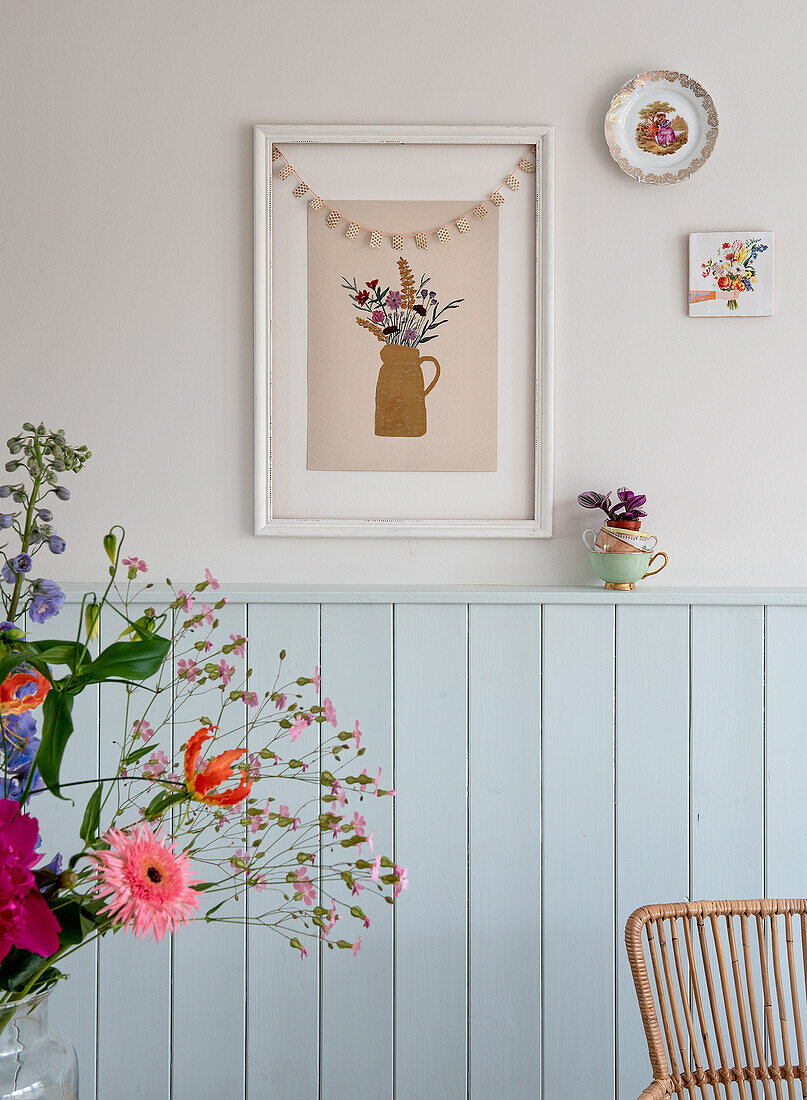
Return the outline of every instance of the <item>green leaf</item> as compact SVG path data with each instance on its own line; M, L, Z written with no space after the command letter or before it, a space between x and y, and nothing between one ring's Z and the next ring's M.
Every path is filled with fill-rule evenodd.
M85 647L81 643L63 641L58 639L53 639L34 642L30 643L46 661L52 664L61 664L66 665L74 672L79 659L86 653Z
M99 783L89 798L80 829L80 837L87 845L97 835L100 818L101 803L103 791L103 784Z
M59 776L61 763L66 745L73 731L72 710L74 697L57 684L49 693L45 699L42 709L42 722L41 743L35 759L41 776L46 785L56 796L61 798L59 787Z
M153 750L153 746L149 744L145 744L133 750L125 756L124 764L127 765L134 763Z
M81 686L91 683L100 683L112 679L136 680L141 681L149 678L158 672L170 648L170 640L154 635L136 640L115 642L101 652L97 658L78 672L78 679Z
M187 800L189 796L187 790L183 790L174 792L167 792L161 791L151 802L144 812L147 819L151 819L158 816L173 805L183 801Z

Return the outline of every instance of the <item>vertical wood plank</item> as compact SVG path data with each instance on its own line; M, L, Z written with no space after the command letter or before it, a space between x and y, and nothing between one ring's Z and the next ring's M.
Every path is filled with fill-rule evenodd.
M804 897L807 890L807 850L804 821L804 793L807 788L807 739L804 727L805 697L805 653L807 649L807 607L772 607L766 609L765 677L766 809L765 851L766 855L766 893L772 897ZM807 990L801 976L795 984L802 1026L807 1025ZM792 1052L797 1049L792 1008L788 1007L788 1028ZM799 921L794 919L793 925L797 942L797 960L800 935ZM784 929L780 919L779 928L781 944L785 944Z
M576 1090L598 1100L613 1098L615 1053L614 990L614 608L606 606L546 605L543 622L543 821L544 855L543 910L543 1097L564 1097Z
M395 1095L406 1100L456 1100L467 1095L467 966L467 611L464 605L414 605L396 606L395 617L395 827L396 859L412 870L411 884L396 905L395 1013Z
M172 1070L172 1100L196 1100L203 1096L226 1096L236 1100L245 1094L245 930L243 925L207 924L202 919L178 931L173 937ZM176 753L194 728L199 716L207 709L215 711L219 697L218 688L194 694L193 700L179 712L174 731ZM244 604L230 603L219 612L219 635L226 641L230 632L246 634L246 609ZM243 892L239 901L229 903L218 915L244 916L245 901Z
M470 1097L481 1100L497 1097L536 1097L540 1095L540 862L540 608L533 606L472 605L469 609L469 848L470 870Z
M385 901L365 894L356 899L372 922L367 932L354 919L340 921L335 933L351 941L362 935L362 949L356 960L349 951L321 949L322 986L321 1065L323 1100L340 1100L357 1092L357 1067L365 1063L368 1051L372 1052L371 1064L360 1075L362 1100L386 1100L392 1093L392 1039L393 911ZM321 617L323 695L332 698L339 717L339 729L351 730L358 718L367 752L361 762L373 776L381 765L383 788L394 788L392 747L392 606L388 605L325 605ZM393 855L393 804L391 798L377 799L366 797L349 799L348 818L358 809L374 832L375 852ZM343 901L347 895L338 889L335 895Z
M652 1077L644 1033L622 935L627 917L641 904L686 900L689 887L689 611L686 606L619 605L616 610L616 806L617 898L615 926L617 973L618 1043L618 1094L621 1100L635 1100Z
M805 654L807 650L807 607L768 607L767 612L766 647L766 758L767 780L766 814L767 890L771 897L803 897L807 888L807 849L804 820L804 793L807 788L807 738L805 734Z
M170 1031L171 945L169 936L159 943L135 938L129 931L106 936L99 946L97 1094L107 1100L119 1100L124 1090L131 1099L160 1100L170 1094ZM125 731L147 712L150 725L158 732L148 743L171 758L170 687L157 697L145 690L134 693L127 713L125 689L114 683L101 687L100 712L100 764L102 777L114 776L120 760L120 744ZM101 639L105 646L117 640L123 623L114 613L106 611L101 622ZM146 805L155 791L142 782L121 783L121 796L138 797L138 805ZM134 808L117 823L121 828L136 823L139 814ZM102 817L101 828L108 828L115 797L113 793ZM170 665L161 678L153 678L147 685L152 688L170 683ZM142 1073L144 1049L148 1051L149 1073ZM122 993L125 997L126 1015L120 1012ZM131 1020L138 1020L137 1029L131 1026ZM132 771L140 771L142 763Z
M98 942L85 946L65 960L62 968L70 980L58 984L51 997L49 1014L52 1025L66 1035L76 1048L78 1057L81 1093L94 1098L96 1085ZM30 813L38 819L44 864L57 852L61 852L65 863L72 854L82 848L79 831L87 801L94 786L79 786L63 790L69 801L59 801L47 792L35 797L29 803ZM62 784L97 778L99 773L99 692L95 686L86 688L75 700L73 711L74 732L66 748L60 775ZM28 637L34 640L53 637L74 639L79 633L80 607L76 604L65 604L58 618L44 624L28 623ZM41 713L35 712L37 727L41 731Z
M310 956L305 960L270 928L252 927L247 930L248 990L247 1032L247 1094L250 1100L311 1100L319 1095L319 1044L318 1035L319 965L317 952L308 945ZM255 691L269 690L276 678L280 650L288 652L283 668L283 680L313 675L320 649L319 605L290 604L273 606L262 604L249 606L249 662L254 671ZM304 796L300 794L300 785L289 781L288 803L293 812ZM273 904L267 893L248 900L249 907ZM286 796L275 782L271 794L281 802Z
M691 791L692 899L751 898L764 895L763 838L763 609L759 607L697 606L692 608Z

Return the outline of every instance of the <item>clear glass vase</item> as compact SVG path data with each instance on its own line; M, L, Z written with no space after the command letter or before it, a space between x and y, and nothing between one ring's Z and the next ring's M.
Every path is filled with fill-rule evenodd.
M0 1004L0 1100L78 1100L78 1068L75 1050L65 1037L48 1026L48 993L40 993L11 1004Z

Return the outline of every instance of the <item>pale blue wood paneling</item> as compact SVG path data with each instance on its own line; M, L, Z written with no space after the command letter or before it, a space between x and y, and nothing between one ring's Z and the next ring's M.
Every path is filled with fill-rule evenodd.
M70 980L58 985L51 998L49 1016L52 1025L67 1035L77 1050L82 1096L94 1097L96 1085L98 942L86 946L64 960L60 967ZM65 787L63 792L70 801L58 801L47 793L33 799L29 805L31 813L39 822L44 864L59 850L66 861L80 847L79 830L88 798L94 786ZM99 750L98 687L87 687L75 700L73 711L74 734L65 755L60 777L63 785L99 776ZM39 625L29 621L27 634L33 639L58 637L75 638L80 630L80 607L74 604L64 607L57 621ZM34 713L40 729L42 713ZM66 671L63 666L56 669L58 676Z
M122 1082L126 1082L126 1098L148 1100L169 1095L171 1035L171 937L158 942L137 939L129 932L106 936L100 946L98 1004L98 1096L108 1100L121 1100ZM101 743L100 748L101 776L114 777L120 758L120 746L124 732L145 714L157 733L149 743L171 757L170 690L156 696L144 690L133 693L127 713L125 690L120 685L108 684L101 688ZM102 828L107 827L120 791L121 798L136 797L139 805L145 805L154 794L146 782L134 782L107 786L105 794L113 787L102 818ZM117 640L123 625L117 615L107 610L101 622L102 641L105 646ZM136 807L120 820L119 826L130 825L139 819ZM143 1074L144 1051L148 1051L149 1074ZM125 1016L121 1011L122 993L125 989ZM153 678L148 685L156 689L161 684ZM170 672L165 672L161 682L170 681ZM168 726L158 729L165 720Z
M752 898L764 895L763 836L763 680L764 612L762 607L692 607L691 827L692 849L691 886L693 898Z
M768 607L766 611L765 686L766 776L766 819L765 842L767 891L770 896L803 897L807 895L807 831L804 808L807 785L807 732L805 728L805 699L807 695L807 678L805 674L805 655L807 651L807 607ZM803 1026L807 1021L807 991L804 980L798 978L797 989L800 1016ZM792 1007L788 1004L787 1011L791 1056L794 1063L798 1058ZM798 920L793 920L797 972L801 973L801 929ZM780 943L785 944L784 921L779 919Z
M614 695L614 607L562 606L544 607L543 630L543 954L544 1098L569 1097L575 1090L593 1100L613 1100L615 1071L614 970Z
M247 1094L250 1100L310 1100L319 1094L319 960L316 946L307 941L309 957L304 959L270 928L252 927L247 932L248 983L247 1056ZM276 678L280 650L287 650L281 677L281 685L300 676L311 676L319 662L319 606L290 604L282 606L250 606L248 625L248 660L254 671L256 689L269 690ZM292 811L312 795L309 788L294 780L272 784L277 804L286 801ZM267 894L253 894L248 900L250 912L259 912L277 901ZM312 725L296 744L302 751L309 750L318 734ZM306 702L314 702L313 687L301 688ZM288 755L285 740L281 755ZM316 806L307 815L319 812ZM302 740L311 737L310 744Z
M465 606L409 605L395 609L395 780L398 793L395 808L396 860L412 869L412 884L396 905L395 1014L396 1044L396 1096L402 1100L456 1100L466 1096L467 1060L467 927L467 610Z
M805 822L805 793L807 789L807 730L805 722L807 695L807 609L799 607L771 607L767 609L766 650L766 757L767 779L766 815L767 887L771 896L800 897L807 893L807 826Z
M540 1095L540 915L541 907L540 884L540 609L528 606L470 606L469 611L469 715L470 1009L469 1096L475 1100L535 1098Z
M173 941L172 1066L172 1100L197 1100L201 1097L240 1097L244 1090L245 1011L245 928L214 923L194 922L176 934ZM195 729L200 716L218 710L221 692L214 686L194 694L192 700L178 711L174 723L174 741L177 751ZM225 640L229 633L246 633L246 605L230 603L219 612L220 634ZM238 901L229 902L217 915L244 916L245 900L243 891ZM230 724L237 721L234 706L228 715Z
M689 886L689 608L681 606L618 606L616 612L616 810L617 896L615 931L618 1043L618 1094L621 1100L635 1100L652 1078L646 1042L622 935L627 918L640 904L687 899Z
M321 950L322 1013L321 1034L322 1100L343 1100L360 1092L363 1100L385 1100L392 1095L393 1067L393 908L368 891L354 899L370 917L371 927L366 932L353 917L339 922L331 937L352 940L362 936L362 948L357 958L345 950ZM392 731L393 727L393 696L392 607L388 605L324 605L321 614L323 695L331 698L337 710L340 730L351 730L358 718L366 755L353 771L358 771L369 760L373 776L380 765L383 769L381 785L384 789L394 788ZM374 832L375 853L393 854L393 799L370 796L350 798L346 812L349 819L357 809ZM343 885L332 892L341 903L347 898ZM329 862L328 847L324 847L323 862ZM366 1067L369 1050L372 1054L372 1067ZM372 858L365 848L365 858Z

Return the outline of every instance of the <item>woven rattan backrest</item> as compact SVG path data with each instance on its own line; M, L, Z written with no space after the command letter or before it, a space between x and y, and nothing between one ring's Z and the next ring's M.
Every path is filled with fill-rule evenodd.
M763 900L709 901L645 906L633 913L626 924L626 944L645 1031L655 1081L665 1083L669 1094L694 1100L803 1100L807 1095L807 1066L801 1021L807 1016L807 900Z

